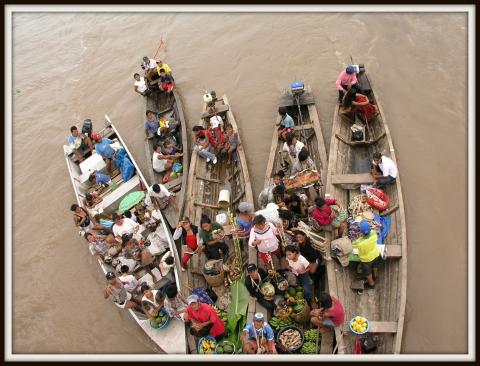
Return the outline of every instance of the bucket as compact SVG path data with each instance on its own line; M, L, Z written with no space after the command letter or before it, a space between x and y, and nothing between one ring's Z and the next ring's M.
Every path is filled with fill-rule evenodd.
M230 206L230 194L229 190L225 189L219 192L219 196L218 205L223 208L226 208Z

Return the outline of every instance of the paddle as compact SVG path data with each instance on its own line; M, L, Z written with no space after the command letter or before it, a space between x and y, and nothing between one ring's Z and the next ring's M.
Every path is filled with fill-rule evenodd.
M158 53L158 52L165 42L164 43L163 36L161 36L160 42L158 48L157 46L156 52L155 52L153 57L151 58L155 59L155 58Z

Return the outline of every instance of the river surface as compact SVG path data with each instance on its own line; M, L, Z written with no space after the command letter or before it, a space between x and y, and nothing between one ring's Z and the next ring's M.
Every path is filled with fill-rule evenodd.
M408 294L403 349L404 353L466 353L467 346L467 15L459 13L301 13L297 14L247 13L232 14L186 13L143 14L113 13L16 13L13 21L13 353L150 353L156 350L128 315L103 298L104 279L88 250L86 242L77 235L69 208L74 198L62 151L71 126L91 117L96 128L102 127L105 113L110 116L142 169L146 169L142 127L144 108L143 98L133 92L133 73L139 71L142 55L153 55L162 34L165 42L158 55L173 68L190 127L198 121L202 105L202 92L204 88L228 95L241 132L255 196L262 190L277 102L282 91L296 78L310 85L315 95L328 152L332 120L337 93L334 86L337 75L353 56L355 61L365 64L377 94L381 99L393 139L403 184L408 236Z

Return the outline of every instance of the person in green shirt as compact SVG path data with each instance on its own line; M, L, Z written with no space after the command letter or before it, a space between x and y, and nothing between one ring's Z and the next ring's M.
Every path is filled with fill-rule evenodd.
M199 245L205 248L205 253L208 259L218 259L223 258L224 263L228 257L229 252L229 248L226 241L228 240L224 235L223 227L219 223L211 221L207 215L203 214L200 221L201 227L199 234L199 238L200 240Z
M366 278L366 281L365 285L369 288L373 289L375 286L375 281L378 277L378 269L380 262L380 253L377 244L377 235L376 231L372 231L370 225L366 220L362 220L359 225L362 236L352 243L352 248L358 249L358 254L361 263L362 273Z

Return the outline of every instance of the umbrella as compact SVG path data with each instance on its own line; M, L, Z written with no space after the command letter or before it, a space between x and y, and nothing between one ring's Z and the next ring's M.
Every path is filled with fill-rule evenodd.
M145 192L143 191L136 191L129 194L123 199L122 200L119 205L119 211L122 212L128 210L137 204L142 201L142 200L145 196Z

